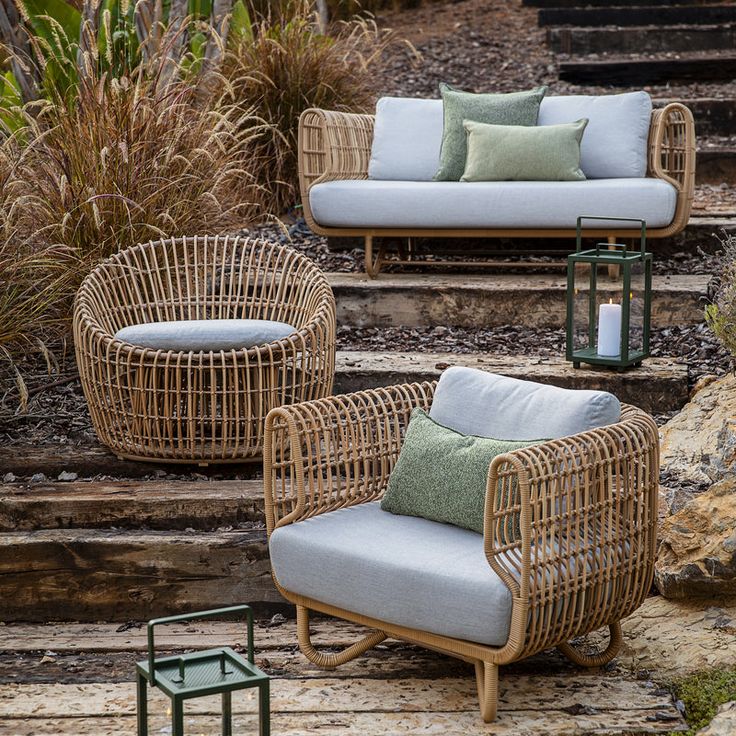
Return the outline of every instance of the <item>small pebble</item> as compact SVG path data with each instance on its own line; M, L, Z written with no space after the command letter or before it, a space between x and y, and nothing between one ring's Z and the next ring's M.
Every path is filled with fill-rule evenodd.
M3 475L3 482L6 483L10 483L14 482L18 479L17 478L12 472L9 472Z
M58 481L74 481L78 479L78 474L75 472L63 471L57 477Z
M47 477L42 473L36 473L31 476L30 481L33 484L38 483L42 483L47 481Z

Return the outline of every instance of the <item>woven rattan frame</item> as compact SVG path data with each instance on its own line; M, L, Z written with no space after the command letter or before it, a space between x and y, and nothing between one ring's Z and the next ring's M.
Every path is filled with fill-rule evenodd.
M368 276L376 276L384 264L422 265L464 265L502 267L504 262L466 262L437 259L423 262L411 259L412 237L503 237L536 238L575 237L575 229L374 229L323 227L314 218L309 201L309 189L316 184L334 180L367 178L373 134L374 116L313 109L308 109L301 115L299 127L299 169L301 196L306 221L312 231L324 236L359 236L365 239L365 268ZM671 103L662 108L653 110L650 125L648 149L648 176L662 179L672 184L677 191L677 204L672 222L666 227L652 228L647 231L648 238L664 238L677 234L687 226L694 193L695 167L695 134L692 112L681 103ZM387 258L383 249L374 255L373 239L377 237L391 237L408 238L409 258ZM587 231L589 237L631 238L631 230L607 228ZM514 262L511 266L525 265Z
M76 297L74 317L75 346L80 376L95 431L101 441L121 457L179 463L211 463L238 462L262 456L264 418L273 407L330 395L334 376L336 318L334 296L324 275L312 261L289 247L251 238L194 236L148 242L122 251L97 266L84 280ZM268 319L288 322L298 331L278 341L248 349L213 352L178 352L143 348L115 339L114 334L124 326L155 321L230 318Z
M511 590L513 602L509 640L503 647L496 648L393 625L297 595L279 586L284 597L297 605L299 643L304 654L318 666L334 667L356 657L388 636L420 644L475 663L482 717L489 722L496 714L498 667L555 646L579 665L597 666L613 659L621 644L620 620L640 606L650 589L654 569L659 456L658 431L652 418L634 407L624 406L620 423L497 456L489 469L484 524L484 546L489 565ZM267 418L264 449L265 505L268 531L327 512L380 498L396 461L413 407L430 408L435 383L399 385L274 409ZM308 615L310 609L366 625L376 630L341 653L323 655L310 642ZM572 639L608 625L612 637L605 651L591 655L584 654L568 643Z

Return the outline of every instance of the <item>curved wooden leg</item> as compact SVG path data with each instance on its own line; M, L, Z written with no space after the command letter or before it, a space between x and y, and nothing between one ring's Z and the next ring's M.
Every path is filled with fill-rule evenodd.
M309 629L309 610L302 606L297 605L297 630L299 646L303 654L313 663L319 667L327 669L332 669L361 655L387 638L386 634L381 631L375 631L340 652L327 654L317 651L312 644Z
M480 661L476 661L475 665L478 695L481 715L484 722L488 723L494 720L497 712L498 696L498 665L488 662Z
M577 665L589 667L596 667L601 666L611 661L616 655L620 649L622 642L622 631L620 621L609 625L610 639L607 647L604 651L594 655L588 655L581 652L569 643L565 643L558 645L558 649L569 659Z

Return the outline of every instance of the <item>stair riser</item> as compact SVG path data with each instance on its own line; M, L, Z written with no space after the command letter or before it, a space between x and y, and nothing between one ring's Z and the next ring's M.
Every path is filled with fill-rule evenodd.
M699 82L730 80L736 78L736 57L722 58L654 59L623 61L581 61L561 62L559 66L559 79L570 83L584 85L596 85L601 84L639 87L654 84L678 82Z
M535 288L522 276L485 286L481 277L447 277L431 279L406 275L382 276L378 281L371 281L357 274L331 274L330 278L337 300L338 324L365 327L397 326L424 327L439 325L476 328L518 324L532 327L561 328L565 325L566 308L564 279L560 278L545 288ZM659 327L699 323L703 321L703 299L708 281L707 277L672 277L666 280L656 280L652 301L652 326Z
M686 52L698 50L720 50L733 49L736 45L736 28L732 26L694 27L681 29L648 27L625 30L606 28L551 28L547 30L546 39L548 46L556 53L579 55L596 54L617 54L671 52Z
M683 101L691 109L695 120L697 137L710 136L736 136L736 100L730 99L700 98ZM654 104L659 107L663 106L669 101L665 100L653 100Z
M267 610L284 603L271 578L265 531L222 534L123 533L84 531L0 535L0 620L38 622L63 619L83 622L144 620L157 616L219 607L245 601Z
M736 184L736 150L706 150L698 151L696 170L696 184L719 184L723 183Z
M538 11L538 22L540 26L628 26L711 25L736 21L736 7L729 5L719 5L717 6L653 7L543 8Z

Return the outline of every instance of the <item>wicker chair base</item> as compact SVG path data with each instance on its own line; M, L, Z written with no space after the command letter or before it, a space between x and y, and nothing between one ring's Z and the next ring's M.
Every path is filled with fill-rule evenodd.
M497 648L394 625L375 619L341 609L291 593L278 586L285 598L296 604L298 638L300 649L310 662L323 669L333 669L358 657L389 637L420 645L432 650L455 657L473 664L475 669L480 714L484 722L492 722L497 714L499 678L498 666L516 661L516 657L508 656L508 646ZM310 610L337 617L374 629L371 633L339 652L326 654L317 650L312 643L309 628L309 614ZM561 652L579 666L598 667L612 660L620 649L622 641L620 622L613 622L609 626L611 636L608 647L602 652L592 655L583 654L567 641L557 645Z

